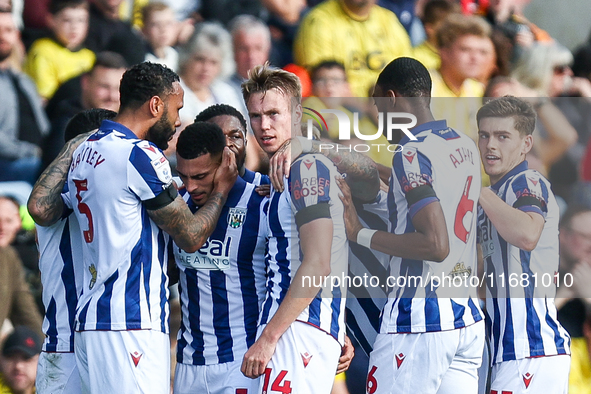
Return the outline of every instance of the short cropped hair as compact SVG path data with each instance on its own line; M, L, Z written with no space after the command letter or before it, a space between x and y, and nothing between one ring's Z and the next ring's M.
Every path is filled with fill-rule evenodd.
M432 0L427 2L425 6L421 20L423 24L429 24L433 25L439 22L444 20L449 14L459 12L459 8L458 4L452 3L447 0Z
M477 123L479 124L481 119L494 117L503 118L513 117L514 119L515 129L523 136L532 134L535 128L536 113L532 106L532 105L521 99L511 96L503 96L489 101L478 110L477 115Z
M128 64L125 59L121 54L115 52L107 51L101 51L96 54L96 59L90 72L90 73L98 67L101 67L111 69L128 69Z
M89 6L87 0L51 0L49 4L48 10L50 14L55 15L63 10L67 8L77 8L81 7L87 9Z
M109 119L110 120L115 118L117 114L116 112L110 110L98 108L94 108L77 113L73 118L72 117L66 126L64 136L65 142L67 142L78 135L86 133L99 128L103 120Z
M167 10L171 10L171 8L166 4L162 2L156 1L158 2L151 2L145 5L142 9L142 20L145 25L147 22L152 16L155 12L158 12Z
M272 89L277 89L285 95L296 99L298 103L301 103L301 84L299 78L294 74L278 68L272 67L267 63L264 65L259 65L254 67L249 73L249 78L241 84L243 97L246 104L248 104L250 97L256 93L262 92L263 94Z
M492 31L490 26L483 18L476 16L468 16L461 14L451 13L445 20L437 32L437 44L439 48L447 48L454 44L459 38L468 35L477 36L483 38L490 37Z
M179 77L175 72L160 64L148 62L145 62L135 65L124 73L120 85L120 111L129 108L135 110L155 96L164 96L173 92L173 86L174 82L179 82Z
M248 130L245 118L237 109L229 105L225 104L216 104L207 108L201 112L197 115L194 121L197 122L206 122L215 117L225 115L232 116L238 119L245 132Z
M222 130L217 124L206 122L196 122L187 126L180 134L178 138L176 150L178 155L185 160L191 160L208 153L214 156L221 154L226 144L226 139Z
M341 70L345 73L345 78L346 76L346 70L343 64L342 63L335 60L327 60L319 63L313 67L310 73L313 82L316 78L316 74L321 70L326 69L332 69L337 68Z
M429 73L423 64L415 59L406 57L400 57L389 63L381 72L376 83L384 91L391 90L402 97L416 97L431 98L432 81ZM427 100L426 105L430 104Z

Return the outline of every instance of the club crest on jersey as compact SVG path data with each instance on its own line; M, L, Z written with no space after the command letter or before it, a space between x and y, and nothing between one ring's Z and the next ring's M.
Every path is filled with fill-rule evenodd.
M301 355L304 366L304 368L306 368L310 361L313 355L312 355L307 352L306 352L302 354Z
M89 289L92 290L96 282L97 278L97 272L96 268L94 264L93 264L87 268L89 269L91 276L91 280L89 284Z
M471 267L466 268L464 262L459 262L461 263L457 263L449 274L449 276L453 278L456 277L468 277L471 275L472 271Z
M533 374L530 374L528 371L526 374L522 376L524 384L526 388L526 390L529 386L533 377Z
M238 228L242 226L244 222L247 213L247 209L245 208L230 208L228 215L228 225L232 228Z

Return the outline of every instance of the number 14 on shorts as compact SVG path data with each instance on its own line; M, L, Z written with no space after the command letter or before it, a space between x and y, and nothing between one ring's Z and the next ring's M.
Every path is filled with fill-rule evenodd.
M271 368L266 368L264 374L264 379L263 383L262 394L272 393L276 393L291 394L292 392L291 385L291 381L284 380L288 372L287 370L283 370L279 372L277 376L273 381L269 391L269 387L272 370Z

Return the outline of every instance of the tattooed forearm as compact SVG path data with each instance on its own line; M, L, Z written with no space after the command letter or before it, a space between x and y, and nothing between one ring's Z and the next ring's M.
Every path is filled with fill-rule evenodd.
M320 150L321 141L312 141L312 148L314 152L320 152L332 161L335 165L340 173L347 173L347 183L349 184L353 196L364 201L372 201L378 193L380 184L379 175L376 163L372 159L365 155L360 153L344 149L326 149Z
M72 159L72 154L81 141L87 137L87 133L69 141L60 152L58 156L40 176L35 185L28 201L28 208L29 212L36 223L42 226L47 226L56 222L61 216L63 209L63 202L61 198L61 192L63 188Z
M176 244L185 251L191 253L201 248L216 227L222 208L225 204L226 198L223 194L214 192L203 206L194 214L191 213L186 204L181 197L177 197L174 202L158 210L148 211L149 215L156 224L165 231L172 236Z

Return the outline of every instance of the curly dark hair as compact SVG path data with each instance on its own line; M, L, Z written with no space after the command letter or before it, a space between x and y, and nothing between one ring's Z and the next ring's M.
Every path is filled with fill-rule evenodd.
M194 121L197 122L205 122L215 117L225 115L232 116L238 119L243 128L246 133L247 127L246 121L243 115L235 108L231 106L224 104L216 104L207 108L201 112L197 115Z
M383 69L378 78L376 84L384 91L392 90L402 97L416 97L431 98L431 93L432 81L429 73L423 64L413 58L403 57L399 57L392 61ZM430 104L427 100L426 105Z
M121 80L120 87L120 111L127 109L136 109L155 96L161 96L169 94L173 91L173 83L180 81L179 76L172 70L160 64L148 62L144 62L135 65L125 72Z
M202 155L209 153L213 156L221 154L226 144L226 140L223 131L217 124L206 122L196 122L187 126L180 134L177 141L176 151L179 156L186 160L194 159Z

